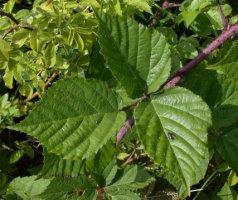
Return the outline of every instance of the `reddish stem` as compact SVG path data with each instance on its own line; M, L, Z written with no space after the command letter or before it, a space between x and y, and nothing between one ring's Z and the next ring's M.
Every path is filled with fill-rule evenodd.
M159 90L166 87L166 88L174 86L178 84L182 78L192 70L197 67L198 63L199 64L215 50L221 46L224 42L231 38L236 34L238 33L238 23L237 23L232 26L228 27L212 42L204 49L192 60L185 65L184 67L179 70L164 83ZM125 135L126 135L128 131L134 124L134 118L133 116L126 120L125 124L120 130L117 134L116 141L116 145L118 146L122 140Z

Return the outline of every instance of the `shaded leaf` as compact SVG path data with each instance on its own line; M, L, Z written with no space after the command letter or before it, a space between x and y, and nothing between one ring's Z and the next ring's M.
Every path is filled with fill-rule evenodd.
M136 165L128 165L123 171L121 177L120 177L114 182L109 186L105 187L108 192L122 190L133 190L140 189L145 187L150 183L155 180L153 177L148 174L145 170L140 167Z
M71 177L75 177L79 176L80 173L84 173L85 161L75 160L77 161L71 160L67 160L62 158L62 156L61 156L47 152L46 148L44 151L44 163L43 168L40 174L43 176L50 176L48 177L54 176Z
M217 145L218 149L219 152L222 156L236 173L238 176L238 164L237 166L238 160L237 156L238 148L238 136L237 131L238 133L238 128L236 127L231 128L231 130L225 131L224 130L224 134L219 137L217 141Z
M99 42L102 49L102 53L106 61L107 66L112 72L116 79L120 82L127 92L130 97L137 97L142 96L144 92L152 92L158 89L163 82L168 78L171 66L170 53L169 47L164 36L160 33L152 29L147 28L141 25L129 18L108 15L101 12L97 13L99 21L100 33Z
M48 186L44 193L40 194L40 198L43 199L55 199L64 200L69 198L75 194L78 198L76 199L83 199L92 193L95 194L92 196L96 197L96 186L95 186L87 180L87 178L82 177L78 177L76 178L54 178ZM78 192L82 194L81 196L77 195Z

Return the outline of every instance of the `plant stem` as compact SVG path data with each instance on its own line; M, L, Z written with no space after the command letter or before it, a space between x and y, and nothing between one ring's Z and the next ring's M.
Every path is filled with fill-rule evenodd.
M194 200L196 200L200 193L202 191L213 181L211 181L216 175L217 177L217 170L215 170L207 179L202 186L200 191L199 191L193 199Z
M221 17L222 22L224 30L226 30L228 27L228 23L227 19L226 19L222 8L220 2L220 0L216 0L217 2L218 10Z
M20 24L20 22L10 13L8 13L4 12L1 8L0 11L0 16L5 16L9 18L16 24Z
M164 88L167 88L172 87L178 84L185 75L195 68L206 58L215 50L221 46L226 41L234 36L238 33L238 23L224 29L222 33L205 48L192 60L185 65L184 67L179 70L173 75L164 83L161 86L155 93L160 91ZM132 115L132 117L126 120L125 124L120 130L117 134L117 138L116 143L118 145L131 127L134 125L134 118ZM135 105L133 103L133 107L140 103L142 101L138 101L137 104ZM132 106L128 106L126 107L130 107ZM133 120L133 123L129 123L132 122Z

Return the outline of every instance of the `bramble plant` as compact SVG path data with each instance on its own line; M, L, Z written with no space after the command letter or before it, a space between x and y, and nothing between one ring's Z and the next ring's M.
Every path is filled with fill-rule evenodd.
M25 1L8 0L0 2L0 160L0 199L79 199L96 200L111 199L115 200L164 199L237 199L238 187L238 125L238 42L236 34L238 33L238 9L236 1L202 0L182 0L177 2L149 0L31 0Z

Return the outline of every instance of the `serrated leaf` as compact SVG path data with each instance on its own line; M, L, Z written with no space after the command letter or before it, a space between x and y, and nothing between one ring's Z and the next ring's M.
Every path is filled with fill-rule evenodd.
M7 193L7 196L15 193L16 194L23 199L26 200L36 199L40 200L40 198L37 198L37 196L45 191L47 187L50 183L50 180L46 179L37 179L37 176L30 176L28 177L18 177L14 179L13 180L9 185Z
M39 139L40 142L51 152L63 156L63 158L74 159L74 160L88 158L95 154L110 138L114 137L117 132L123 125L125 118L125 112L118 112L118 106L117 97L113 91L104 83L99 81L93 80L86 81L79 78L70 78L57 83L47 91L45 96L36 106L26 119L20 123L10 128L21 131Z
M121 177L109 186L106 187L106 190L109 192L121 190L133 190L140 189L145 187L150 183L155 180L152 176L151 176L142 168L136 165L128 165L123 171Z
M61 157L63 156L61 156L47 152L46 148L45 150L44 148L44 163L43 168L40 174L43 176L49 176L49 177L53 176L72 177L76 177L80 174L85 172L84 167L85 169L85 161L77 160L66 160Z
M38 196L42 199L57 199L62 200L70 198L70 193L77 193L77 191L83 192L81 193L84 194L79 197L78 195L78 199L82 199L86 196L94 192L94 196L96 196L96 186L95 186L91 183L90 183L88 179L84 177L78 177L76 178L54 178L49 185L45 191L41 194Z
M89 171L94 177L98 184L102 186L105 185L105 178L107 178L102 176L104 175L109 175L107 174L103 174L108 165L110 164L112 160L114 160L115 155L116 151L115 146L115 142L112 142L112 140L109 140L98 152L96 155L89 160L87 160L87 171Z
M111 183L115 176L117 172L117 168L116 159L114 158L108 165L103 172L103 174L105 181L105 185L109 185Z
M236 127L234 127L230 129L232 130L226 131L224 131L224 134L219 137L217 143L218 151L236 173L237 175L238 173L238 164L237 166L238 160L237 156L238 148L238 133L237 135L238 128Z
M179 181L181 186L186 188L185 192L188 196L191 185L195 184L202 179L205 173L208 162L207 135L207 129L211 124L210 110L204 101L198 96L189 91L184 88L175 87L166 90L161 94L152 98L151 101L141 103L135 110L135 120L137 131L148 154L154 161L162 166L166 170L170 171L176 179L177 184Z
M105 58L108 67L126 90L130 97L138 97L142 96L144 92L152 92L157 90L160 86L169 76L171 66L170 65L171 60L169 47L164 36L160 33L152 29L147 28L133 20L129 18L108 15L101 12L96 14L98 15L100 31L99 42L102 49L102 53Z
M151 7L152 2L149 0L132 0L134 1L128 0L123 0L124 3L128 5L133 7L134 8L139 9L141 11L145 11L151 14L152 14Z

